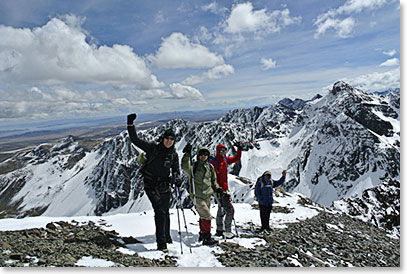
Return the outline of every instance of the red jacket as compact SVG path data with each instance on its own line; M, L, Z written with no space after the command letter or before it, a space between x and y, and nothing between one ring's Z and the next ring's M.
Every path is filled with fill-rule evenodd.
M228 170L227 172L228 165L237 162L241 159L241 155L242 151L241 149L238 149L237 154L233 157L226 157L224 158L220 156L219 150L222 148L226 148L223 144L219 144L216 148L216 155L215 159L217 160L218 166L217 165L215 160L211 160L210 162L214 167L216 172L217 178L217 182L219 185L223 190L224 191L228 190L228 183L227 178Z

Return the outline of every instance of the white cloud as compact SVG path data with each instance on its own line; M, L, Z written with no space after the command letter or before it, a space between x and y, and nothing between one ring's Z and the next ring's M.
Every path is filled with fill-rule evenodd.
M74 90L63 86L57 87L47 87L43 89L38 87L33 87L25 90L21 89L14 90L13 92L0 90L0 98L2 98L0 105L0 118L6 118L29 117L33 118L53 116L68 116L74 114L89 114L115 112L117 108L130 107L137 105L144 105L148 103L141 100L141 96L133 96L136 100L129 99L131 96L124 97L116 92L113 94L109 94L102 90L90 91L92 90L82 91ZM139 91L142 93L147 91Z
M332 9L325 13L319 15L313 24L317 27L314 37L317 38L331 28L335 30L337 35L342 38L348 38L355 25L355 21L353 18L349 17L345 19L339 19L335 17L342 16L348 16L348 15L361 13L362 11L369 10L374 10L380 8L385 4L386 4L386 0L347 0L345 4L336 9Z
M165 15L165 12L162 10L161 10L157 12L154 17L154 20L156 24L160 24L164 23L168 21Z
M201 7L203 11L209 11L215 14L216 14L220 15L225 13L227 10L227 8L223 7L222 7L215 1Z
M169 86L174 97L178 99L190 99L204 101L204 99L202 95L198 89L188 86L177 83L173 83L169 85Z
M376 72L360 76L350 79L343 79L355 87L361 88L364 91L368 92L375 91L382 91L391 88L400 88L400 67L392 70L384 72Z
M263 66L263 70L268 70L276 67L276 61L271 58L263 58L262 57L261 62Z
M399 66L399 59L397 58L391 58L393 59L389 59L384 62L378 66L382 67L397 66Z
M277 10L269 12L265 9L257 10L253 10L253 6L251 2L247 2L245 3L238 4L233 7L230 15L225 22L224 31L228 33L258 32L262 32L269 33L276 32L280 31L283 27L299 22L301 19L301 17L290 17L290 11L287 9L281 10Z
M383 54L384 54L391 57L395 55L397 52L397 51L393 49L394 50L384 51Z
M381 8L385 3L386 5L386 0L348 0L344 5L338 8L335 12L337 14L344 14L359 13L365 10L373 10L379 8Z
M153 99L164 99L173 98L173 95L168 92L164 91L160 89L154 89L150 90L136 91L136 97L142 99L142 100Z
M207 28L203 26L201 26L197 35L195 39L198 41L202 41L204 42L209 41L213 38L213 34L210 32L209 32Z
M30 83L38 83L50 85L72 82L90 84L109 85L119 87L135 87L144 89L157 88L163 86L147 67L143 59L136 55L130 47L125 45L99 46L86 42L87 37L80 26L84 19L72 16L66 16L68 23L56 18L51 19L46 25L31 30L26 28L22 29L4 26L0 25L0 74L0 79L4 82L9 82L25 84Z
M353 18L349 17L342 20L330 18L327 18L326 20L319 24L317 26L316 34L313 36L316 38L323 34L329 29L331 28L335 30L338 37L342 38L346 38L351 36L350 35L355 25L355 21Z
M155 56L149 56L150 60L161 68L203 68L212 67L224 63L223 58L209 51L209 49L197 43L192 43L186 36L181 33L172 33L170 36L163 39L162 43Z
M234 69L233 66L227 64L223 64L215 67L204 73L198 76L199 75L193 75L182 81L182 84L187 85L192 85L204 82L207 80L210 80L223 78L234 73Z

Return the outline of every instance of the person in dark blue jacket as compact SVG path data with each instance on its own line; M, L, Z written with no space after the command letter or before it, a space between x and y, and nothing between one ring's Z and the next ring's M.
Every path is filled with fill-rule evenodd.
M261 231L270 231L269 223L270 215L272 209L273 201L273 188L282 185L285 181L286 174L286 170L283 170L281 178L277 181L272 180L271 176L271 172L267 170L257 180L255 188L255 195L258 201L260 209L261 227Z

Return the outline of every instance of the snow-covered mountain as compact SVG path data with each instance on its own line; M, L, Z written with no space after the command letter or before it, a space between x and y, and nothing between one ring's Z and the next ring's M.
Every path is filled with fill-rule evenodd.
M396 236L400 237L400 181L388 180L375 187L369 188L364 190L362 195L343 199L334 202L334 208L340 211L345 212L362 220L376 225L377 226L385 228L390 231Z
M298 192L325 206L331 206L334 201L362 196L367 188L377 187L387 180L400 180L400 93L368 94L343 82L336 82L329 94L323 97L317 96L308 101L286 99L268 107L232 110L217 121L199 123L176 119L161 126L138 132L143 139L156 140L166 128L172 127L176 131L178 138L176 146L179 155L187 142L193 143L195 151L199 145L206 145L213 153L217 144L222 143L227 146L229 155L236 153L235 142L246 142L241 161L230 167L229 173L237 176L249 186L267 169L272 171L274 179L278 179L283 169L288 171L287 181L283 188L290 192ZM0 215L23 217L29 215L62 216L114 214L118 213L139 212L150 208L150 204L145 195L138 172L139 167L135 157L141 152L130 142L125 130L116 137L98 141L97 146L92 146L86 141L70 136L55 145L44 144L27 151L19 152L12 158L0 164ZM242 202L242 197L234 196L234 202ZM183 192L184 202L188 204L187 193Z

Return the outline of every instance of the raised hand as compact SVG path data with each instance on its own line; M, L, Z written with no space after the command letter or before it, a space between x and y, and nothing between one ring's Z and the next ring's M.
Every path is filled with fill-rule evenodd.
M131 123L132 125L137 116L136 113L131 113L133 114L129 114L127 117L127 124L131 125Z
M184 148L182 152L185 153L191 154L192 146L191 144L187 143Z

